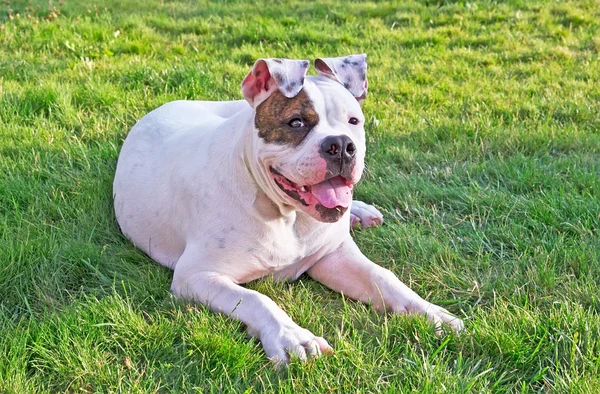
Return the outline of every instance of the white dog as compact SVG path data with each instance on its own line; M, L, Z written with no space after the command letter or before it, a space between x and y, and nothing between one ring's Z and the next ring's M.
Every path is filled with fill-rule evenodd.
M438 328L443 322L460 331L462 322L442 308L425 301L389 271L375 264L362 254L350 236L350 221L367 226L379 224L382 216L375 208L352 199L353 187L359 181L364 167L365 148L364 116L359 104L367 94L366 55L353 55L348 57L317 59L315 65L320 76L305 76L310 62L303 60L259 59L241 84L245 100L226 102L178 101L166 104L148 114L133 127L122 147L114 181L114 201L117 220L124 234L139 248L159 263L175 270L171 290L177 296L194 300L244 322L250 334L260 339L267 356L277 361L288 361L292 352L302 359L333 351L327 341L300 327L268 297L240 285L269 275L278 280L294 280L304 272L321 283L350 297L396 313L418 313L426 315Z

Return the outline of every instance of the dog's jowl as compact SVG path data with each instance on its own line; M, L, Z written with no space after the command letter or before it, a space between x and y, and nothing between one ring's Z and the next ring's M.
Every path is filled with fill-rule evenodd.
M148 114L133 127L125 141L119 157L114 184L114 201L117 220L124 234L138 247L158 262L175 270L171 289L175 295L196 301L245 323L250 334L259 338L268 357L278 361L288 361L292 353L303 359L333 351L327 341L300 327L269 298L240 285L269 275L278 280L292 280L305 273L329 287L350 297L393 312L425 314L438 328L444 323L459 331L463 323L442 308L427 302L402 283L395 275L373 263L360 252L350 235L350 224L366 226L381 224L382 216L374 207L352 199L353 189L362 175L366 150L363 113L359 104L367 95L366 55L353 55L348 57L317 59L315 63L319 76L306 76L310 63L304 60L259 59L241 85L245 100L227 102L179 101L166 104Z

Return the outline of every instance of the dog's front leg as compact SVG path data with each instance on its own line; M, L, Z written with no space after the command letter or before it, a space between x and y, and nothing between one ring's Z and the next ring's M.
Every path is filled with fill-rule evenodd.
M463 322L443 308L427 302L398 279L392 272L377 265L363 255L352 239L348 237L338 249L323 258L308 270L308 275L334 290L340 292L349 297L367 303L371 303L377 309L384 309L396 313L416 313L423 314L436 325L436 330L440 331L442 324L447 324L457 331L463 330Z
M282 362L288 362L292 353L297 355L300 359L305 360L309 357L316 357L323 353L331 353L332 349L324 338L316 336L309 331L299 326L268 297L257 292L240 286L234 282L232 278L219 272L203 270L197 254L187 249L176 264L171 290L174 294L179 297L193 300L208 306L215 312L223 313L241 321L247 326L250 335L258 338L261 342L267 356L276 363Z

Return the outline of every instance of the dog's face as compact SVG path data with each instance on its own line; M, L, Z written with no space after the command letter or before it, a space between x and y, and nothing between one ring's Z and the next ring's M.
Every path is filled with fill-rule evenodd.
M260 143L259 148L259 161L269 172L274 185L281 191L281 196L286 202L307 213L319 221L334 222L340 219L351 204L353 188L362 175L365 153L364 116L356 99L340 84L322 77L307 78L302 90L294 98L288 98L277 91L257 106L255 117L255 126Z
M281 74L271 70L272 79L282 82L268 94L264 94L255 106L254 128L259 164L268 175L268 181L280 200L323 222L336 222L344 215L352 201L353 188L363 173L365 152L364 116L359 104L366 94L366 66L364 54L351 57L319 60L317 69L323 76L305 78L302 72L288 78L281 78ZM362 87L361 91L354 90L355 96L347 87L354 83ZM355 67L348 73L334 72L335 68ZM267 71L263 68L257 72L259 77ZM356 81L350 79L361 76L364 80Z

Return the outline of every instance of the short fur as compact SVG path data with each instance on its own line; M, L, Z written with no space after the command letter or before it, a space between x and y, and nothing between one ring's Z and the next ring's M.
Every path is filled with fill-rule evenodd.
M443 309L424 300L408 288L389 271L374 264L360 252L350 235L350 224L376 225L381 223L381 214L373 207L355 200L349 210L347 194L362 175L365 153L364 116L356 98L366 94L366 81L350 81L350 85L365 89L351 93L332 77L306 77L306 61L260 59L243 83L244 100L228 102L182 101L168 103L146 115L133 127L123 145L119 158L114 183L114 200L116 217L123 232L134 244L158 262L175 270L171 289L175 295L194 300L244 322L250 334L259 338L267 355L277 361L287 361L291 352L303 359L332 351L327 341L300 327L269 298L239 285L265 276L292 280L304 273L351 298L371 303L377 308L400 313L422 313L437 325L446 323L459 331L462 322ZM321 142L327 137L341 135L348 137L356 147L352 169L341 175L332 169L321 155ZM325 208L317 185L335 185L339 188L333 193L341 206ZM298 113L304 120L307 129L297 134L283 125ZM361 78L360 71L343 75ZM348 122L352 117L360 122L355 125ZM365 61L364 55L351 61ZM297 91L292 96L290 86ZM358 66L366 70L366 63Z

